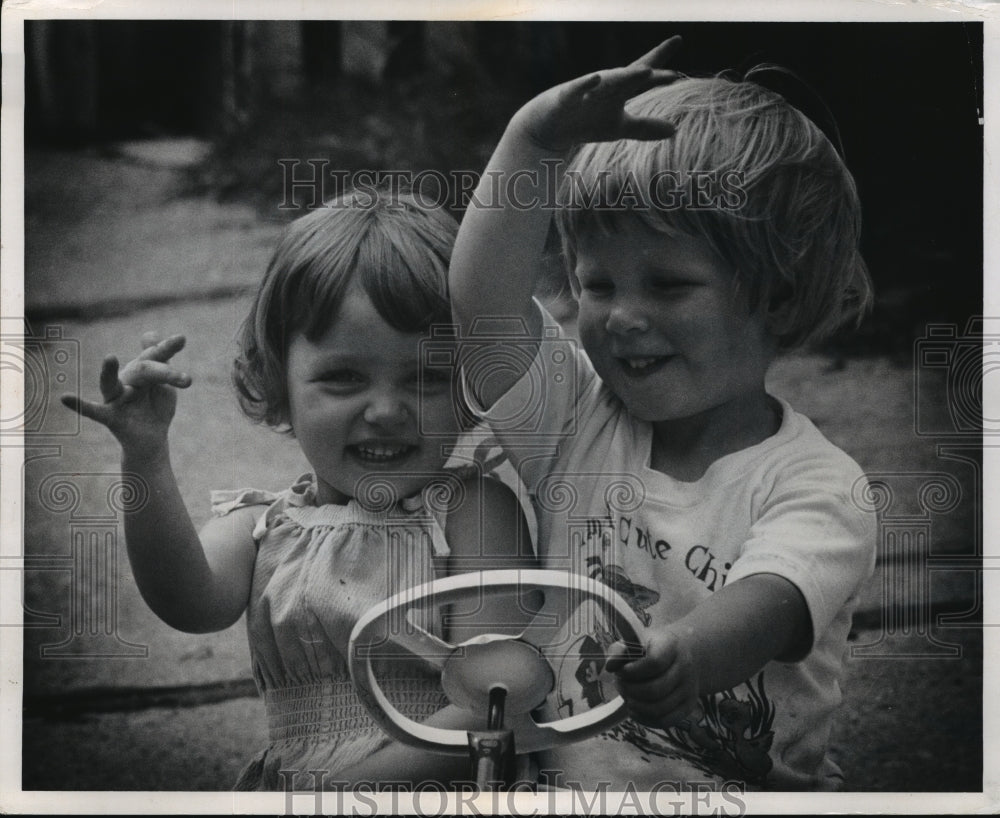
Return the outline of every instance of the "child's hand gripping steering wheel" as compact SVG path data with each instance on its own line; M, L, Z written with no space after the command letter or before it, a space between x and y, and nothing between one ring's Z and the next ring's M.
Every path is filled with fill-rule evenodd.
M578 715L550 722L537 723L530 713L541 705L556 683L552 663L570 653L570 638L559 638L568 619L582 602L596 603L622 640L638 646L642 628L629 605L608 586L578 574L551 570L494 570L452 576L404 591L369 610L357 623L350 638L349 664L356 691L374 719L389 735L409 745L436 752L465 756L469 751L469 732L462 730L433 727L408 719L392 705L378 684L371 659L399 654L399 647L441 671L441 687L452 705L481 715L484 727L495 690L502 689L506 726L513 731L518 754L573 742L606 730L625 717L625 703L620 696ZM545 600L532 622L517 636L484 634L453 645L415 623L411 615L433 607L479 600L498 593L514 602L527 592L540 592Z

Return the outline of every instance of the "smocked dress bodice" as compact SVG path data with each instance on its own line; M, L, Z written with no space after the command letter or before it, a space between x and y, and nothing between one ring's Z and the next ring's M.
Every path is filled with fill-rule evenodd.
M389 741L363 708L351 685L347 661L349 636L356 622L365 612L389 596L443 575L448 551L440 522L420 494L383 511L368 510L353 500L345 505L315 505L315 481L308 475L280 495L251 489L213 493L213 511L220 516L247 506L259 506L261 512L253 534L258 549L247 615L247 626L253 675L266 705L269 745L244 768L235 789L250 790L284 790L292 770L295 789L313 790L312 770L326 770L328 784L337 780L337 772L367 757ZM394 659L379 670L383 690L402 713L419 720L445 705L436 675L416 658Z

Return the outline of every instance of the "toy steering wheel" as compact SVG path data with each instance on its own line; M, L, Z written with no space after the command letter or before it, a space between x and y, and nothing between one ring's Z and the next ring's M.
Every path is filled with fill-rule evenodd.
M371 608L356 624L349 642L349 667L356 691L375 721L391 736L409 745L440 753L463 756L469 752L469 731L434 727L408 719L391 704L376 680L371 659L397 654L396 646L424 660L441 673L441 686L451 705L485 715L493 692L503 690L507 727L513 731L518 753L531 752L577 741L610 728L625 716L625 702L619 696L584 713L541 724L531 716L555 686L554 661L567 655L568 645L554 643L570 616L584 602L596 603L624 641L639 645L642 628L629 605L607 585L584 576L560 570L488 570L451 576L404 591ZM490 595L502 595L510 599L526 592L540 592L545 600L531 623L518 635L482 634L459 644L450 644L415 622L413 615L444 605L478 601Z

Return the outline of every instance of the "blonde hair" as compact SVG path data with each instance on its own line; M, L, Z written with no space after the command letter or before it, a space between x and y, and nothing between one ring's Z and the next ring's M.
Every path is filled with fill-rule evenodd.
M661 118L676 125L675 137L657 141L624 141L583 144L571 157L560 195L563 206L556 212L556 223L571 278L576 262L576 237L586 230L613 232L618 219L639 216L653 231L682 233L702 239L736 271L736 285L747 292L751 306L785 304L771 330L785 348L825 337L850 319L859 320L871 306L872 292L868 271L860 253L861 212L855 182L836 149L815 124L780 95L757 84L720 77L688 78L651 90L629 102L626 110L636 116ZM707 180L707 206L690 195L666 202L659 187L666 178L676 184L686 178ZM581 183L593 194L581 207L576 198Z

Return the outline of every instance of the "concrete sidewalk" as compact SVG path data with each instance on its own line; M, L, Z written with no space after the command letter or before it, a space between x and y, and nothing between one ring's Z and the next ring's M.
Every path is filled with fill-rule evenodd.
M110 433L93 423L80 423L58 404L58 393L76 387L72 382L55 385L50 390L43 390L45 433L29 441L24 472L25 532L25 615L23 777L25 789L80 790L226 790L266 737L262 704L249 695L249 662L242 622L221 633L194 637L169 629L146 609L130 576L122 541L116 540L117 563L93 567L88 588L114 604L111 626L74 594L86 569L72 560L83 536L116 537L113 485L117 480L118 451ZM82 394L93 397L102 356L132 356L145 329L186 333L189 346L178 358L195 382L181 395L171 437L173 462L185 500L198 525L207 518L210 489L249 486L280 489L308 468L293 441L247 423L236 407L228 377L235 333L279 227L260 223L246 208L176 199L176 171L86 155L29 156L27 304L45 319L31 327L41 337L56 328L78 357ZM924 558L938 559L941 571L909 558L884 560L859 612L844 707L834 736L835 753L858 791L975 791L981 789L982 650L977 572L963 569L974 555L977 474L966 462L941 460L934 441L914 437L912 373L879 358L852 360L837 368L819 356L801 356L779 362L770 388L788 399L872 473L890 475L894 486L943 472L960 491L956 503L921 509L921 497L895 498L904 505L886 512L931 536Z

